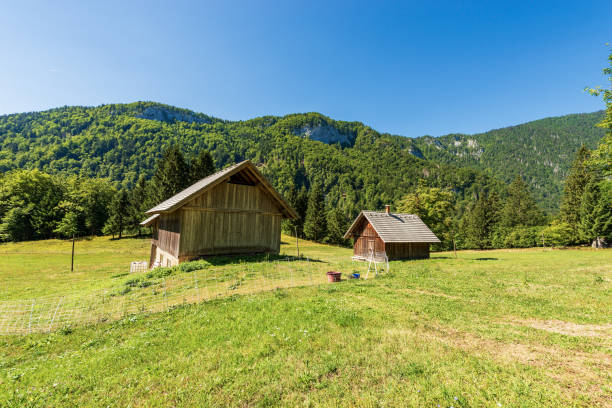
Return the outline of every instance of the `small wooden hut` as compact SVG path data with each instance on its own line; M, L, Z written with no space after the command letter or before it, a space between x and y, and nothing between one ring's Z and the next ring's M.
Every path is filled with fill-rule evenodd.
M423 222L417 215L407 214L397 214L389 212L389 205L384 212L363 211L359 214L344 236L345 239L354 238L354 254L353 258L358 260L381 259L386 255L389 260L429 258L430 248L430 243L439 243L440 241L430 229Z
M281 219L286 218L295 219L299 217L294 211L251 162L247 160L220 171L201 180L147 211L148 218L140 224L153 227L149 265L173 266L181 262L205 256L256 253L278 253L280 249L280 239Z

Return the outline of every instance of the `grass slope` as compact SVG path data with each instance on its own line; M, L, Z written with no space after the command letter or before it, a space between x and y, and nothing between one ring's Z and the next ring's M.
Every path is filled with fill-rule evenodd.
M450 253L434 253L431 260L392 263L390 275L370 279L227 297L195 305L175 307L168 312L132 316L113 322L36 335L0 337L0 406L610 406L612 400L612 252L610 250L543 250L463 251L454 259ZM323 267L344 264L351 251L307 242L301 247L303 252L322 261ZM44 248L62 244L52 241L35 243L38 254L23 254L30 264L44 266L46 274L66 274L64 267L53 268L53 257L46 254ZM86 277L103 285L118 270L126 270L123 257L107 255L105 271L92 276L74 275L74 281ZM146 255L146 242L134 239L111 242L119 254ZM38 278L28 270L21 287L47 286L51 292L64 285L60 279ZM91 255L104 253L109 242L103 239L89 241ZM97 285L83 279L83 291ZM12 273L3 267L0 278L4 280ZM282 251L290 254L295 247L283 245ZM265 268L265 260L252 265ZM20 276L28 268L12 272ZM80 283L73 284L73 290L80 290Z

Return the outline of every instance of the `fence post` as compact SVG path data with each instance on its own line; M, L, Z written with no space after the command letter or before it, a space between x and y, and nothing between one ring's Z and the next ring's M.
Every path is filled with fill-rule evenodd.
M48 332L50 332L58 311L61 304L62 298L60 298L58 302L58 304L56 308L50 323L49 325Z
M31 329L31 324L33 312L35 304L35 299L33 299L32 303L29 317L27 333L30 333Z
M196 293L197 298L198 300L198 304L201 300L200 291L198 287L197 276L197 271L194 271L194 278Z
M210 296L210 289L209 284L210 284L207 280L206 275L206 271L205 269L203 273L204 275L203 280L204 286L206 291L204 295L205 296L205 300L209 300Z
M165 276L163 279L163 296L166 303L166 308L168 312L169 309L168 301L167 297L166 290L166 285Z
M275 277L276 281L276 285L280 284L279 283L279 282L283 282L279 279L280 277L279 266L279 262L277 259L276 264L276 273ZM279 286L275 286L274 289L277 289L278 287Z

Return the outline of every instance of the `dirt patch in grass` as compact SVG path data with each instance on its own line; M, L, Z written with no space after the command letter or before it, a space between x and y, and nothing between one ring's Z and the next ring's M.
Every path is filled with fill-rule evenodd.
M610 385L612 378L612 356L604 353L591 353L539 345L516 343L507 343L481 337L471 333L459 331L445 327L435 326L430 326L415 331L396 329L391 329L386 332L390 337L399 336L422 336L454 348L476 355L486 356L503 363L517 363L529 365L540 369L548 376L558 383L562 392L572 399L587 395L595 406L611 406L612 396Z
M533 328L570 336L612 338L612 324L602 324L598 325L592 324L580 324L556 320L544 320L528 319L526 320L513 320L512 323Z

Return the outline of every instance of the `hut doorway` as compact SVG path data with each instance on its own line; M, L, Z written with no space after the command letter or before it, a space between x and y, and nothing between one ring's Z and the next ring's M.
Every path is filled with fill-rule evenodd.
M375 240L373 239L368 239L367 244L367 253L370 255L374 253L375 249Z

